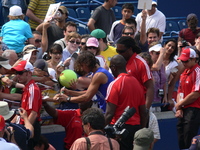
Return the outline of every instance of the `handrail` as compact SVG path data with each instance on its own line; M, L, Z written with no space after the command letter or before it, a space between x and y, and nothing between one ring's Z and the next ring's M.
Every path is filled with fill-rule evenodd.
M80 20L76 18L69 16L67 17L72 20L82 24L86 26L87 26L87 23Z
M167 106L171 104L167 103L155 103L151 105L153 106L151 107L154 107ZM51 116L43 116L45 117L41 117L41 118L43 121L53 119Z
M166 20L186 20L186 17L166 17Z

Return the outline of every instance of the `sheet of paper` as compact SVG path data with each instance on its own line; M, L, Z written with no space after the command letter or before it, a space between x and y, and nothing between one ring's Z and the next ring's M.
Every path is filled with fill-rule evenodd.
M28 63L31 57L32 53L32 52L29 53L24 55L22 59L27 61Z
M45 22L52 20L52 19L55 15L58 9L61 4L61 1L60 3L52 4L51 3L49 7L45 18L44 21Z
M138 0L138 9L145 9L150 10L152 7L152 0Z

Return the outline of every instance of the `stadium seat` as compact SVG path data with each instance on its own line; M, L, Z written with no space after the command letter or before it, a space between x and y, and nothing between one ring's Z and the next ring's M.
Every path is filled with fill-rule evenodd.
M174 21L166 21L166 30L167 32L171 31L169 32L174 31L180 31L180 30L177 23Z
M122 18L122 12L121 14L122 8L118 6L114 6L116 7L113 7L113 9L116 19L118 20Z
M78 18L75 10L71 8L67 8L69 13L69 17L70 16L74 18Z
M80 35L87 34L88 34L87 30L83 27L79 26L77 27L77 31Z
M164 36L177 36L180 30L177 23L174 21L166 21L166 27Z
M183 28L187 28L187 25L186 20L179 20L178 23L180 30L185 29Z
M79 19L80 17L80 20L84 21L88 21L88 20L90 17L91 16L89 8L84 7L80 7L76 9L77 15Z

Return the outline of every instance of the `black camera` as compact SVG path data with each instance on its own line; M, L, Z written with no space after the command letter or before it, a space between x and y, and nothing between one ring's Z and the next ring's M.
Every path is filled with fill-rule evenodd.
M181 41L182 45L181 47L184 47L189 46L186 40L183 40Z
M128 135L128 132L124 127L125 122L135 114L136 110L134 107L133 107L129 109L129 106L127 106L124 111L123 113L113 126L109 125L107 125L104 129L106 133L106 136L111 138L115 138L119 139L124 138Z
M22 110L18 109L15 109L15 114L19 116L20 116L20 113L18 113Z

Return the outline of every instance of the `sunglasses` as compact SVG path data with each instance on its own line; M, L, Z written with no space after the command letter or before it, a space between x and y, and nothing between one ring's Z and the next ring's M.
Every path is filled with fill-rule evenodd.
M95 47L91 46L92 47L87 47L87 49L95 49L95 50L99 48Z
M26 71L16 71L17 76L18 75L21 75L26 72L29 72L25 70Z
M78 44L78 45L82 42L72 41L68 41L73 44Z
M123 50L120 50L116 49L116 52L120 54L124 53L128 50L127 49Z
M156 55L160 55L160 52L155 52Z
M35 41L36 43L40 43L41 41L41 39L36 39Z
M81 45L85 45L86 43L85 42L81 42Z
M126 32L128 33L124 33L122 34L129 35L134 35L134 33L132 32Z

